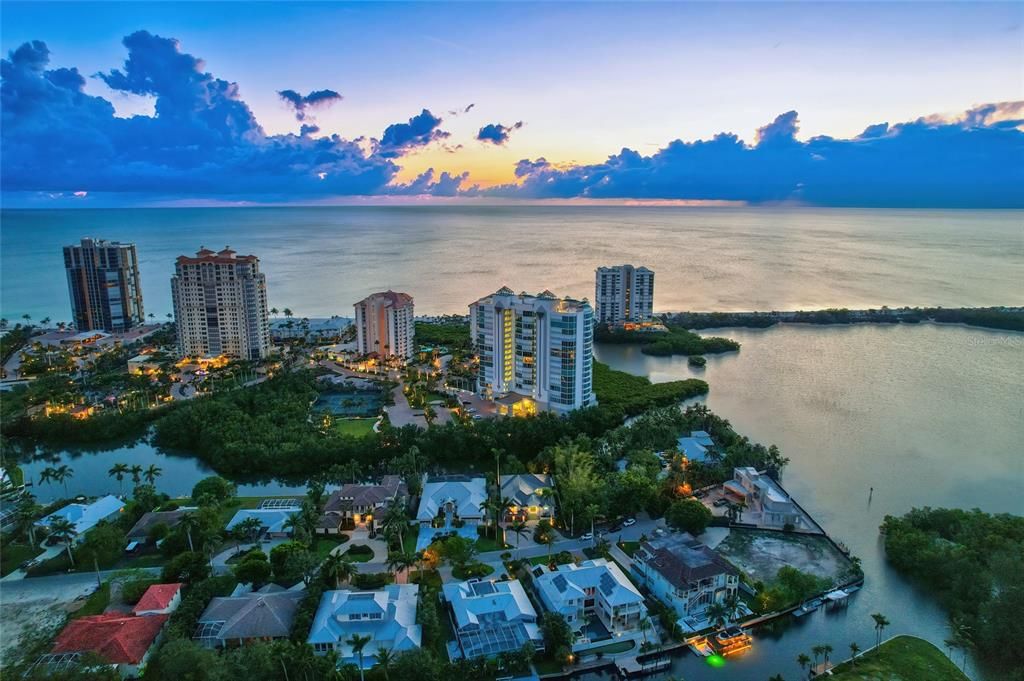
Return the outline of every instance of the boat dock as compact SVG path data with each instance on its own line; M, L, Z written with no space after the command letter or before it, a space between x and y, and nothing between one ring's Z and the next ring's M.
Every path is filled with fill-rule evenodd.
M616 666L621 674L625 677L636 676L640 676L663 670L671 665L671 659L667 657L660 657L642 662L638 660L637 656L631 656L618 659L615 662Z

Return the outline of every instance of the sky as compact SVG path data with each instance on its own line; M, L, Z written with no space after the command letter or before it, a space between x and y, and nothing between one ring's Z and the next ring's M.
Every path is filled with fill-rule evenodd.
M249 202L321 202L366 200L553 200L679 202L803 202L821 205L1021 207L1024 176L1024 3L499 3L2 3L3 200L5 206Z

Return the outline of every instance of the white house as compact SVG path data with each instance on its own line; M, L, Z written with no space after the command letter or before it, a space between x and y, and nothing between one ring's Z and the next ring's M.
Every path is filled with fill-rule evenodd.
M263 507L254 509L242 509L236 512L227 525L225 529L230 531L249 518L256 518L260 523L265 533L269 536L283 537L288 535L289 530L287 528L288 522L301 508L297 500L282 500L282 504L278 506ZM290 505L286 502L295 502Z
M88 504L71 503L34 523L38 527L49 529L55 520L62 517L75 525L76 541L81 541L86 533L101 522L115 518L122 512L125 506L124 502L115 496L109 495Z
M783 527L787 525L798 528L804 525L803 515L788 495L768 476L751 467L734 468L734 478L723 485L725 492L740 499L746 506L744 513L746 520L760 526L775 527Z
M463 657L471 659L482 656L492 657L500 653L520 650L525 643L532 642L537 649L543 647L543 636L537 624L537 614L520 582L516 580L496 582L474 580L466 582L445 584L443 588L444 596L450 607L458 641L449 644L449 654L452 659Z
M439 518L445 518L445 525L450 525L453 520L457 519L470 524L477 524L483 519L484 513L480 507L487 499L486 482L483 477L446 476L424 484L416 520L422 524L429 524Z
M578 633L583 631L589 616L593 615L606 631L607 635L592 631L594 620L582 638L581 643L595 642L611 637L637 637L641 635L641 622L647 618L647 611L643 596L615 563L599 558L576 564L560 565L556 571L545 572L534 581L545 609L561 614L572 629Z
M416 622L418 584L390 584L380 591L362 592L339 590L326 591L322 596L308 639L316 654L321 655L334 650L342 664L360 665L359 656L348 641L353 635L368 636L371 640L362 651L362 667L367 670L375 665L375 652L381 647L395 654L421 647L422 629Z
M739 584L739 572L726 560L687 532L643 541L633 557L632 572L658 599L674 608L684 629L696 630L703 627L699 625L708 606L713 603L723 603L728 596L736 594Z

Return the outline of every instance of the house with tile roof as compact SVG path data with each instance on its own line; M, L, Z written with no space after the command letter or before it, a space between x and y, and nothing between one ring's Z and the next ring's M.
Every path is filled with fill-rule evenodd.
M739 585L739 571L716 552L687 533L676 533L642 542L634 555L631 569L634 576L660 600L673 607L680 618L679 623L684 630L696 630L704 619L705 610L713 603L722 603L730 596L736 595Z
M255 592L240 584L230 596L213 598L199 619L193 637L200 645L210 648L221 648L245 645L252 642L288 639L296 611L306 592L299 590L286 590L276 584L268 584Z
M152 615L169 614L176 610L181 600L181 590L183 585L179 582L169 584L154 584L149 587L131 611L136 615Z
M348 641L354 634L370 637L371 642L363 651L362 668L367 669L374 667L376 650L381 647L395 654L419 648L422 640L422 627L416 623L418 584L389 584L381 591L361 592L345 590L324 591L308 639L316 654L324 655L331 651L336 653L340 663L359 666L361 660Z
M550 519L554 518L555 503L553 494L554 484L552 475L527 473L525 474L501 476L501 496L510 499L513 504L506 512L506 521L539 519L543 518Z
M116 612L97 615L80 617L69 621L57 637L51 650L51 656L69 656L93 653L117 668L122 677L136 677L154 648L160 633L169 616L160 614L141 617Z
M543 649L543 635L537 623L537 614L519 580L503 581L471 580L466 582L450 583L443 585L443 595L450 609L457 639L448 645L450 659L485 657L492 657L502 652L519 651L525 643L530 642L538 649Z
M372 517L381 514L392 502L404 502L408 495L407 487L400 475L384 475L380 484L347 484L330 494L326 502L316 530L318 534L339 534L343 527L348 530L355 525L370 521Z
M88 504L72 503L35 522L36 527L48 529L56 519L63 518L74 524L76 532L76 541L81 541L86 533L102 521L113 520L122 512L125 506L124 502L115 496L109 495Z
M585 645L612 637L637 637L641 635L641 622L648 617L643 596L616 563L599 558L580 563L561 565L552 571L544 571L534 582L542 603L547 610L561 614L578 636L578 643ZM574 645L574 650L583 649Z

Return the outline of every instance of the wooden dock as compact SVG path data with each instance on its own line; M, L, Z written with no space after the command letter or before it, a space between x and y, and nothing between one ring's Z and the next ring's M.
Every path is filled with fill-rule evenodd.
M615 663L620 673L625 677L636 676L640 676L656 672L665 669L671 665L671 659L667 657L661 657L643 662L638 661L637 656L632 656L616 659Z

